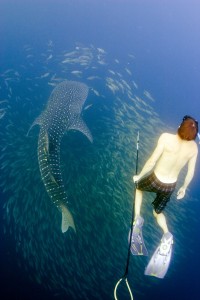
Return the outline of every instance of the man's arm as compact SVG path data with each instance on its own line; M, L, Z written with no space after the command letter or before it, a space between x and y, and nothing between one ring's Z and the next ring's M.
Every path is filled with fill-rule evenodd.
M133 181L135 182L137 181L152 170L163 152L164 148L165 133L161 135L159 139L156 147L153 153L147 161L144 166L140 173L137 175L133 176Z
M198 152L198 148L196 152L193 156L192 156L188 163L188 168L186 176L184 182L183 186L178 190L177 195L177 199L182 199L185 195L186 190L192 179L193 178L196 164L197 156Z

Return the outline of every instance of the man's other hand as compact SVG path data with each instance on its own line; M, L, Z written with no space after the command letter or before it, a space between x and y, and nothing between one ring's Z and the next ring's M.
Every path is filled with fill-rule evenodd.
M185 189L182 187L178 190L177 195L177 199L182 199L185 195Z

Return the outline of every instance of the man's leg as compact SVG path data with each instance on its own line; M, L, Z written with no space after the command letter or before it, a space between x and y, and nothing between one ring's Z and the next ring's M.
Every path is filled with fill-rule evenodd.
M134 206L135 220L136 218L136 217L140 216L140 212L142 203L142 191L141 191L137 189L136 188L135 197L135 208Z
M147 256L148 254L148 252L145 246L142 233L142 228L144 221L144 220L140 215L141 206L142 202L142 191L141 191L137 189L135 191L134 215L135 213L134 220L132 229L131 244L131 253L134 255L143 255Z
M164 233L167 233L169 231L167 226L166 219L163 213L158 214L154 211L156 210L153 210L153 214L156 219L158 224L162 229Z

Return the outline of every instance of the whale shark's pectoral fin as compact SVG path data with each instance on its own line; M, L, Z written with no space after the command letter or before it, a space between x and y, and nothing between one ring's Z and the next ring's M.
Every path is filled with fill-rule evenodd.
M73 218L70 212L66 206L62 205L61 206L62 218L62 222L61 227L62 233L64 233L69 229L67 228L72 227L76 233L76 230Z
M41 120L40 116L38 117L37 117L30 127L26 135L27 137L29 134L29 133L35 125L41 125Z
M68 130L77 130L81 132L88 138L91 143L93 142L93 138L91 133L89 129L85 123L80 117L78 120L71 125L69 126Z

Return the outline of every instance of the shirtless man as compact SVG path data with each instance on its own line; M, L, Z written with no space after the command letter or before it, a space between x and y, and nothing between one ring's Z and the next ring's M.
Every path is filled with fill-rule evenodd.
M143 241L141 229L144 221L140 214L143 191L147 191L156 193L155 199L152 203L153 207L153 214L157 221L158 225L162 228L164 235L172 240L172 236L169 232L165 217L163 211L172 194L175 189L177 180L181 170L187 163L188 167L186 176L183 184L177 192L177 199L182 199L185 195L186 190L193 177L198 153L198 148L195 139L198 134L198 122L193 118L189 116L185 116L183 119L181 124L178 129L176 134L163 133L160 137L153 153L144 166L140 174L133 176L133 180L136 184L135 201L135 211L132 240L132 246L131 251L133 255L148 255L145 247L143 244L143 250L141 250L141 245ZM141 240L134 241L135 236ZM140 254L138 251L138 246L140 249ZM133 245L135 241L136 247Z

